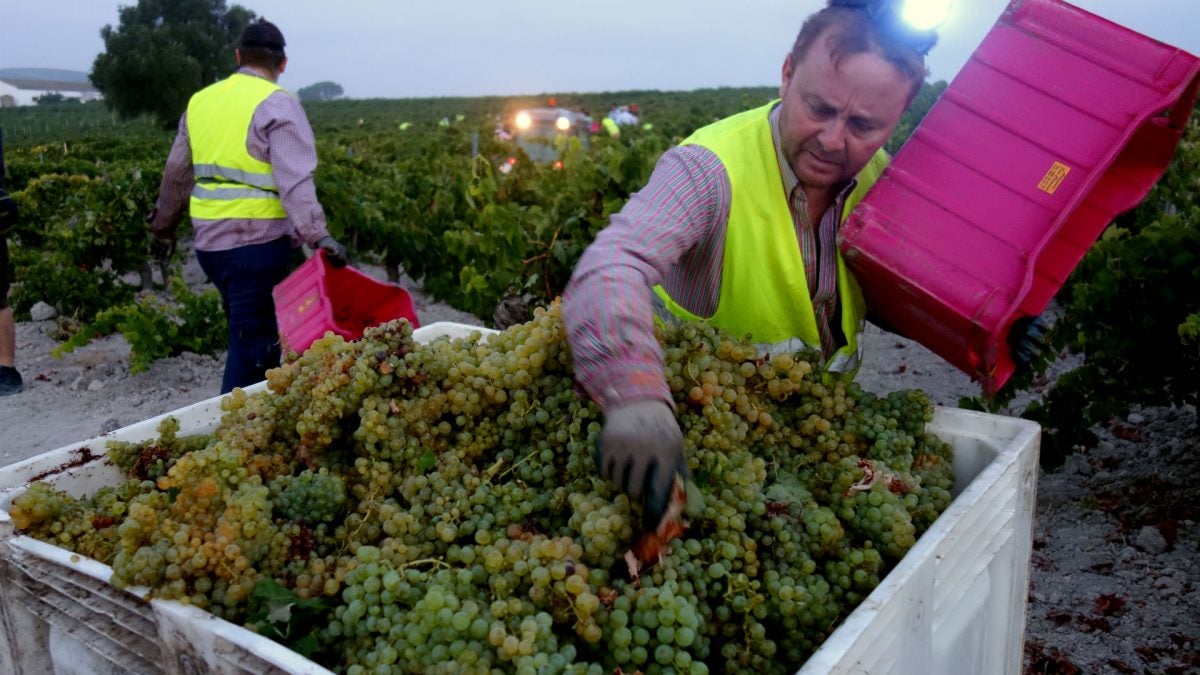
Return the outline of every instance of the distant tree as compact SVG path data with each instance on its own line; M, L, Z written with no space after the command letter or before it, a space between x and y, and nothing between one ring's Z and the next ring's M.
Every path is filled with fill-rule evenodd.
M90 80L104 96L105 105L123 118L132 118L144 114L152 115L167 128L176 124L192 94L232 72L235 67L233 49L244 27L256 17L255 13L236 4L227 10L225 0L138 0L136 6L121 6L119 26L106 25L100 32L106 48L94 61Z
M343 95L343 88L337 83L330 81L322 81L306 87L300 88L297 92L298 98L303 101L322 101L335 100Z
M58 92L48 92L48 93L32 98L36 105L48 105L80 103L79 98L68 97Z

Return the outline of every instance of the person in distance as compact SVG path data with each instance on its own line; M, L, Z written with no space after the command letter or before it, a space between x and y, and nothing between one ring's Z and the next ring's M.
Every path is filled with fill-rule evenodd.
M6 191L0 188L0 396L12 395L21 392L23 388L23 380L15 365L15 323L12 308L8 306L7 298L10 287L10 263L7 242L7 233L17 224L18 210L15 202ZM0 168L4 164L0 160Z
M317 160L314 135L299 100L276 83L288 64L282 32L273 24L262 19L245 27L235 53L238 71L194 94L180 120L178 133L166 162L155 210L147 217L152 235L151 252L156 259L170 259L176 243L176 230L186 206L190 213L198 262L219 291L229 326L229 344L221 394L263 380L266 370L279 364L281 352L271 290L290 273L293 245L305 244L324 250L330 263L342 267L349 261L345 247L329 235L313 181Z
M664 371L664 357L654 335L655 321L703 320L738 336L751 335L763 354L813 349L823 355L822 367L830 376L850 379L857 371L867 308L862 293L841 258L836 241L839 226L880 175L889 160L882 147L927 76L925 56L936 41L935 32L908 29L894 0L834 0L806 19L782 65L779 99L703 127L661 157L645 188L633 196L583 254L564 293L563 316L579 382L605 414L597 455L600 472L644 506L647 522L655 523L666 507L676 475L688 476L684 445Z

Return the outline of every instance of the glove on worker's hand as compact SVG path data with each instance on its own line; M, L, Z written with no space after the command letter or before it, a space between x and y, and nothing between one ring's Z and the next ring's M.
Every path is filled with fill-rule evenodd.
M151 238L148 248L148 252L152 260L164 265L168 264L176 249L176 237L173 231L162 230L154 231L153 226L159 210L155 208L144 217L144 222L151 226Z
M346 248L331 236L327 235L316 241L315 247L326 250L326 259L335 267L345 267L348 263L348 253Z
M153 260L163 264L168 263L175 251L176 244L176 240L174 236L164 233L159 232L152 234L149 246L149 254Z
M1008 337L1008 344L1013 361L1018 371L1028 369L1039 359L1049 352L1050 348L1045 339L1047 328L1041 317L1034 317L1026 316L1016 320L1010 330Z
M682 434L673 411L665 402L658 400L647 400L625 404L606 413L597 451L597 463L603 475L627 493L632 499L641 501L645 512L645 525L649 530L657 527L668 504L676 475L688 478Z

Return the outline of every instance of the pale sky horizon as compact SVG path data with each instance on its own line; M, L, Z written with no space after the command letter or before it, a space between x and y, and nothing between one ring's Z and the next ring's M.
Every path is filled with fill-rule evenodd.
M279 83L292 91L322 81L337 82L349 98L390 98L505 95L626 90L688 90L711 87L777 86L783 59L805 16L825 5L825 0L618 0L586 4L562 0L511 0L507 2L350 0L333 3L310 0L227 0L227 7L237 3L278 24L286 37L289 65ZM99 33L104 25L119 25L119 7L136 4L135 0L1 0L0 11L0 68L43 67L90 72L95 57L105 49ZM1073 0L1070 4L1193 54L1200 54L1200 0ZM928 59L932 80L951 80L999 17L1009 0L955 0L955 7Z

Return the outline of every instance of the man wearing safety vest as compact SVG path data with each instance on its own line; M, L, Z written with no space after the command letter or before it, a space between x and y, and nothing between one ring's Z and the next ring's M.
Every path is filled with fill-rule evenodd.
M663 353L654 335L654 321L704 320L737 336L751 335L763 352L814 350L822 354L826 371L837 377L852 378L860 363L860 338L867 309L861 291L839 255L837 228L882 172L889 158L881 149L927 75L924 56L937 39L932 30L918 32L903 26L887 1L831 0L829 6L807 18L783 63L780 99L706 126L663 155L644 190L635 193L581 257L564 296L563 314L578 380L606 414L597 455L602 474L644 505L647 521L653 524L664 510L676 475L688 475L683 441L665 375Z
M329 262L340 267L347 263L347 250L328 234L323 209L318 201L313 178L317 163L314 135L299 100L276 83L287 65L284 37L275 25L262 19L245 27L236 50L238 72L194 94L180 122L178 134L167 160L154 212L148 218L152 234L152 252L156 258L170 257L185 205L190 213L198 262L220 293L228 324L229 345L221 393L262 381L266 370L279 364L281 354L271 289L289 274L292 247L301 243L325 250Z

